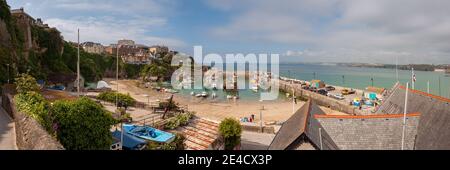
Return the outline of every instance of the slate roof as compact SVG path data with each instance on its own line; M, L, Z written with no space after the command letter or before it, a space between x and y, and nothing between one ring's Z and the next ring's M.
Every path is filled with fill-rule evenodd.
M339 150L400 150L401 148L402 133L403 127L403 114L392 114L388 115L350 116L315 115L314 116L323 128L331 138L332 141L337 145ZM415 138L417 131L417 126L420 114L412 113L414 114L407 114L407 119L405 135L405 150L413 150Z
M290 145L291 146L296 143L296 140L300 138L302 135L306 136L312 146L320 149L320 140L318 136L321 128L320 124L312 117L315 115L321 115L325 113L310 99L306 104L302 107L290 118L284 123L280 129L269 147L269 150L282 150L291 149ZM323 144L322 148L326 149L330 149L337 148L333 141L328 136L325 131L322 131L322 136L326 136L321 140L323 140Z
M307 117L309 113L311 106L311 100L310 100L302 107L292 116L285 122L283 124L270 145L268 149L271 150L284 150L288 148L292 143L304 133L306 129Z
M345 115L343 116L325 115L323 111L310 99L306 104L295 113L290 119L286 121L280 129L269 147L269 150L301 149L305 142L320 150L397 150L401 149L401 145L403 125L403 114L378 115L358 116ZM412 113L407 115L407 121L405 143L405 149L414 149L414 143L416 136L420 113Z
M417 112L421 113L418 127L417 138L415 146L415 149L422 150L429 150L440 149L450 150L450 99L429 94L421 91L409 89L408 102L408 112ZM404 110L406 87L398 85L393 88L392 92L381 106L377 112L377 114L395 113L403 113Z

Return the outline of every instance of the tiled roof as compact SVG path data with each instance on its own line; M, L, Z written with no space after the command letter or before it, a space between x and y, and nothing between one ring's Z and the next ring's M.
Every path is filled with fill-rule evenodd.
M186 139L184 143L186 147L187 150L207 150L212 149L212 144L219 138L218 129L219 124L218 123L203 119L199 118L195 118L186 126L181 128L181 133L183 133L186 138Z
M421 116L419 121L416 144L415 145L415 149L421 150L438 149L450 149L450 99L429 94L421 91L409 89L408 104L407 112L420 112ZM377 112L378 114L395 113L400 113L404 112L404 107L406 88L403 86L394 87L394 88L391 94Z
M338 149L345 150L400 150L401 148L402 133L403 127L403 114L393 114L389 115L354 116L338 116L318 115L314 116L332 140L338 147ZM406 132L405 139L405 150L412 150L414 147L415 136L417 132L417 126L420 114L413 113L415 114L407 114Z

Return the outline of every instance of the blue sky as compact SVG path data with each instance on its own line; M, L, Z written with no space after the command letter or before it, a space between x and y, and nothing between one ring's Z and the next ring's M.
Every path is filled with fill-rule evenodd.
M448 0L395 0L277 0L158 0L39 0L7 0L12 8L22 7L35 18L41 18L51 26L59 29L67 41L76 41L76 29L81 28L81 40L98 42L107 45L123 38L132 39L141 44L152 45L169 45L172 49L193 55L193 45L202 45L205 53L217 53L221 54L234 53L277 53L281 55L281 62L355 62L394 63L397 56L401 63L450 63L450 12L447 8L450 4Z

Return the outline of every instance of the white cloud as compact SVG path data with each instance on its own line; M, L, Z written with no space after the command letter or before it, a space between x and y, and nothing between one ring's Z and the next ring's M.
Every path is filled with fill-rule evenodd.
M43 18L44 22L61 31L67 41L77 41L77 29L80 28L82 42L87 41L99 42L106 45L111 43L115 43L120 39L132 39L142 44L151 45L160 44L167 45L171 47L180 47L185 46L184 42L175 38L152 35L155 30L164 29L167 25L168 19L172 14L172 12L176 5L173 0L79 0L45 0L39 1L19 0L15 0L8 3L16 5L17 8L25 4L26 11L37 18Z
M431 1L425 0L379 0L375 1L369 0L310 0L248 1L239 5L240 1L232 1L214 0L208 3L213 7L226 4L222 10L226 10L234 14L230 22L216 27L211 32L214 36L233 41L254 41L270 43L275 45L296 46L300 49L308 48L312 51L327 51L325 58L335 61L358 61L367 59L367 62L389 62L397 55L405 56L403 62L423 62L427 63L434 62L443 62L450 63L450 9L449 11L450 1L444 0L435 0ZM289 54L298 54L294 48Z
M106 45L117 42L120 39L134 39L140 43L149 45L162 44L172 47L180 47L186 45L180 40L170 38L150 36L146 33L150 32L151 27L157 27L165 24L165 20L160 18L155 18L152 20L148 19L144 23L139 20L116 20L113 18L104 17L100 18L91 17L86 19L60 19L56 18L45 20L46 23L59 29L63 34L66 40L75 41L77 40L77 29L80 28L80 41L90 41L99 42Z

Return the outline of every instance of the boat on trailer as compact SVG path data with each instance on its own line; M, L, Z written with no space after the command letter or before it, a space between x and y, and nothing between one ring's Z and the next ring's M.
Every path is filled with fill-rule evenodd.
M148 140L160 143L169 143L173 141L175 137L175 135L174 134L163 131L147 126L141 126L129 124L124 124L123 126L124 132L142 139Z

